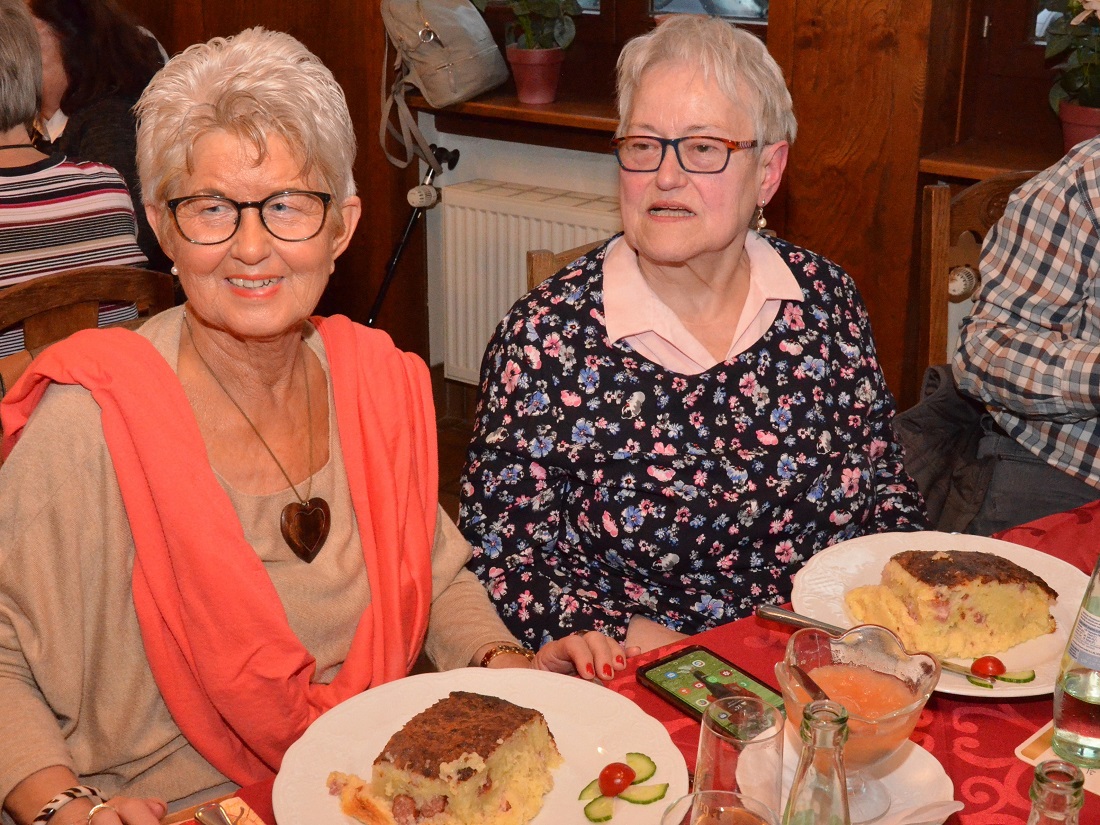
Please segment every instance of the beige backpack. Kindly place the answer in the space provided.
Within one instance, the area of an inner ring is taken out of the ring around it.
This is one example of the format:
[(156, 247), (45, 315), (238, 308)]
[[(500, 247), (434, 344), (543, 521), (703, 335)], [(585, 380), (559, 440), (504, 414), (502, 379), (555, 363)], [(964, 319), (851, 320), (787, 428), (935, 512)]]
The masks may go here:
[[(439, 165), (404, 98), (411, 88), (416, 88), (432, 108), (441, 108), (470, 99), (503, 83), (509, 76), (507, 66), (481, 14), (469, 0), (381, 0), (381, 11), (388, 38), (396, 50), (395, 62), (396, 78), (387, 96), (385, 70), (388, 59), (388, 43), (384, 59), (382, 89), (383, 106), (379, 134), (380, 142), (388, 159), (397, 167), (406, 167), (417, 155), (439, 172)], [(404, 157), (392, 155), (387, 147), (387, 134), (402, 146)]]

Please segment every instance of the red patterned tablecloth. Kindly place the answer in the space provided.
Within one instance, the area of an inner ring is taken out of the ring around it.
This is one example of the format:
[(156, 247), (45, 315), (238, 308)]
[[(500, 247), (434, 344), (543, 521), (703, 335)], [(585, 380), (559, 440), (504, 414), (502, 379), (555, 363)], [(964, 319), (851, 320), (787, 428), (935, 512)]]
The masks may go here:
[[(1052, 718), (1052, 696), (1003, 700), (957, 697), (936, 693), (930, 700), (911, 739), (935, 755), (955, 784), (956, 798), (965, 804), (964, 810), (948, 819), (949, 825), (1012, 825), (1026, 822), (1030, 807), (1028, 793), (1034, 768), (1015, 757), (1015, 748)], [(1047, 552), (1090, 574), (1100, 551), (1100, 502), (1006, 531), (1000, 538)], [(775, 686), (774, 666), (782, 657), (791, 628), (753, 618), (730, 623), (692, 638), (690, 643), (707, 645), (764, 682)], [(698, 724), (635, 682), (635, 670), (676, 647), (671, 647), (642, 656), (612, 682), (611, 687), (639, 704), (646, 712), (662, 721), (692, 767), (698, 740)], [(1080, 825), (1100, 825), (1100, 799), (1088, 793)]]
[[(933, 694), (914, 732), (913, 740), (935, 755), (955, 783), (955, 797), (966, 805), (964, 810), (948, 819), (949, 825), (1015, 825), (1026, 822), (1030, 806), (1028, 792), (1034, 768), (1015, 757), (1013, 749), (1052, 718), (1052, 696), (1004, 701)], [(1000, 538), (1051, 553), (1090, 574), (1100, 551), (1100, 502), (1006, 531)], [(719, 652), (762, 681), (775, 685), (773, 666), (782, 656), (791, 628), (751, 618), (725, 625), (692, 638), (689, 643), (703, 644)], [(699, 724), (635, 683), (636, 668), (674, 649), (674, 645), (637, 658), (609, 686), (637, 703), (642, 709), (662, 722), (690, 765), (694, 764)], [(239, 794), (268, 823), (276, 823), (271, 805), (271, 781), (244, 788)], [(1088, 793), (1080, 825), (1100, 825), (1100, 800)]]

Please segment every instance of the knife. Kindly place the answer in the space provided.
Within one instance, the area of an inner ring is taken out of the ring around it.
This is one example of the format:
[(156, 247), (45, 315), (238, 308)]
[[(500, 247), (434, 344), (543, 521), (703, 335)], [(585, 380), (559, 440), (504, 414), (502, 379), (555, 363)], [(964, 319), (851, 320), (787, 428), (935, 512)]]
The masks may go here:
[[(772, 605), (758, 605), (755, 609), (755, 614), (761, 618), (802, 628), (807, 627), (820, 629), (834, 635), (838, 635), (845, 632), (843, 628), (824, 622)], [(979, 682), (990, 687), (996, 684), (995, 680), (973, 674), (968, 667), (943, 660), (937, 657), (942, 670), (968, 677), (975, 682)]]

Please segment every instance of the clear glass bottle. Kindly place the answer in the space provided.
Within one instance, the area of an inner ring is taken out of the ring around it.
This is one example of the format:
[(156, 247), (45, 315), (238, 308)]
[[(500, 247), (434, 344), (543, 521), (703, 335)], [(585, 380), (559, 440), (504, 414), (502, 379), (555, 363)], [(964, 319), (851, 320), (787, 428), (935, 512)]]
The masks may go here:
[(1082, 767), (1100, 767), (1100, 559), (1089, 583), (1062, 659), (1054, 696), (1054, 729), (1053, 750), (1060, 757)]
[(850, 825), (850, 821), (842, 749), (848, 737), (848, 713), (842, 705), (828, 700), (819, 700), (805, 704), (800, 731), (803, 746), (783, 817), (783, 825)]
[(1027, 825), (1078, 825), (1080, 811), (1084, 802), (1084, 776), (1080, 768), (1071, 763), (1059, 760), (1048, 760), (1037, 765), (1030, 795), (1032, 806)]

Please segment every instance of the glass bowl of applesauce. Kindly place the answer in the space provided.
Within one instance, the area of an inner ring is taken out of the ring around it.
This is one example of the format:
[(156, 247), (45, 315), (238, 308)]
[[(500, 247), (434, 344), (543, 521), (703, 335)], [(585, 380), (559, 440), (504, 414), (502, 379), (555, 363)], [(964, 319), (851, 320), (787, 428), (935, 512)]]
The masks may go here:
[[(940, 663), (932, 654), (906, 652), (896, 634), (878, 625), (859, 625), (837, 636), (820, 629), (807, 628), (796, 631), (788, 641), (784, 660), (776, 665), (776, 673), (785, 701), (788, 723), (797, 731), (802, 721), (802, 709), (812, 698), (813, 685), (821, 689), (827, 698), (844, 706), (849, 714), (849, 737), (842, 751), (852, 823), (867, 822), (884, 814), (891, 801), (883, 785), (863, 772), (895, 753), (912, 733), (922, 711), (940, 676)], [(810, 685), (800, 674), (808, 674)]]

